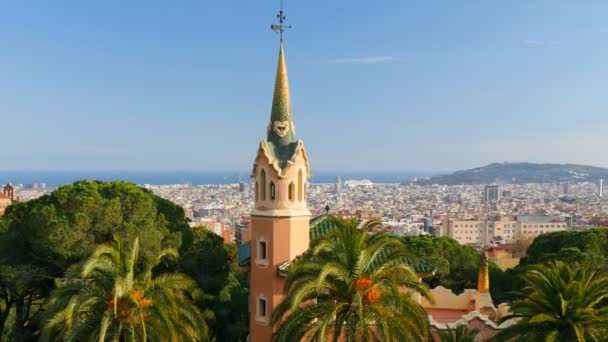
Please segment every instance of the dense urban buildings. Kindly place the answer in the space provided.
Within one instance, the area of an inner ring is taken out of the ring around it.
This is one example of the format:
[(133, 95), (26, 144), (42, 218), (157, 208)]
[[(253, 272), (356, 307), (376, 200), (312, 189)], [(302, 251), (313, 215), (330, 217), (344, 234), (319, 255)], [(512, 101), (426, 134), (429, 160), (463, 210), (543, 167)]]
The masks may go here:
[[(371, 217), (381, 218), (387, 230), (395, 234), (412, 235), (438, 233), (446, 219), (486, 221), (496, 217), (508, 217), (544, 215), (563, 218), (568, 228), (579, 229), (608, 223), (608, 199), (597, 197), (597, 182), (569, 183), (568, 194), (564, 194), (563, 183), (500, 184), (502, 191), (510, 191), (511, 197), (502, 196), (497, 203), (486, 203), (484, 199), (485, 185), (418, 185), (414, 183), (373, 183), (366, 181), (364, 186), (345, 186), (336, 194), (336, 183), (319, 184), (307, 183), (308, 207), (313, 215), (322, 214), (328, 204), (331, 212), (339, 216), (364, 220)], [(221, 221), (237, 242), (242, 229), (248, 225), (255, 190), (249, 182), (242, 193), (240, 183), (198, 185), (185, 184), (165, 185), (145, 185), (148, 189), (184, 207), (187, 215), (196, 225), (203, 225), (210, 220)], [(21, 200), (36, 198), (54, 189), (26, 189), (15, 185), (15, 194), (18, 190)], [(510, 237), (519, 236), (509, 233)], [(357, 184), (362, 182), (347, 182)]]

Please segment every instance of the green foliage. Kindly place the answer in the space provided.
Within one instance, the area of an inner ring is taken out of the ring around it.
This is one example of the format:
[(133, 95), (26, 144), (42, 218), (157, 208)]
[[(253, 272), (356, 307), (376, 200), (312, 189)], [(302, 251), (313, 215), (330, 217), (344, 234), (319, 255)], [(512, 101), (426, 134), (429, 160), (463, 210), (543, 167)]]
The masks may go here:
[(490, 279), (490, 291), (494, 304), (497, 306), (502, 303), (510, 302), (513, 298), (512, 291), (517, 288), (523, 288), (522, 280), (518, 276), (519, 272), (514, 269), (507, 269), (506, 271), (502, 271), (497, 265), (491, 262), (489, 267)]
[(521, 291), (515, 293), (516, 298), (511, 304), (511, 310), (513, 314), (502, 319), (504, 321), (513, 318), (519, 318), (518, 322), (502, 331), (495, 337), (495, 341), (505, 341), (514, 338), (518, 341), (562, 341), (566, 342), (577, 341), (599, 341), (604, 340), (608, 331), (608, 306), (605, 301), (608, 297), (608, 276), (595, 271), (588, 265), (575, 264), (571, 266), (561, 261), (555, 261), (545, 265), (537, 265), (529, 266), (522, 279), (525, 285)]
[(535, 264), (544, 263), (553, 260), (561, 260), (567, 262), (588, 262), (592, 264), (596, 267), (608, 271), (608, 229), (604, 228), (596, 228), (578, 232), (569, 231), (557, 232), (542, 235), (536, 238), (527, 251), (527, 256), (521, 260), (521, 265)]
[(155, 262), (158, 255), (163, 248), (179, 248), (182, 236), (189, 228), (181, 208), (134, 184), (121, 182), (110, 182), (83, 181), (61, 187), (49, 194), (34, 200), (18, 203), (8, 208), (0, 223), (0, 292), (7, 296), (0, 296), (0, 309), (13, 305), (14, 319), (13, 333), (15, 341), (22, 341), (37, 330), (38, 312), (43, 308), (50, 290), (54, 288), (54, 279), (62, 276), (69, 266), (82, 260), (90, 255), (97, 245), (111, 241), (114, 233), (119, 233), (129, 240), (139, 235), (142, 252), (135, 269), (142, 271)]
[(436, 267), (436, 272), (434, 276), (424, 280), (429, 286), (433, 288), (440, 285), (444, 287), (448, 288), (457, 293), (462, 291), (467, 288), (476, 288), (481, 255), (477, 250), (471, 247), (459, 244), (456, 240), (446, 237), (422, 236), (404, 236), (403, 240), (408, 249), (422, 260)]
[(608, 274), (608, 228), (596, 228), (583, 231), (569, 231), (555, 232), (541, 235), (535, 239), (528, 249), (526, 257), (521, 259), (519, 265), (512, 270), (503, 271), (490, 269), (491, 285), (491, 294), (495, 303), (509, 302), (515, 299), (513, 291), (522, 288), (524, 284), (520, 276), (527, 271), (527, 267), (531, 265), (545, 264), (550, 262), (561, 261), (570, 264), (586, 264), (603, 274)]
[[(385, 233), (369, 234), (369, 230), (380, 222), (370, 221), (361, 229), (357, 228), (356, 222), (336, 219), (336, 227), (323, 237), (313, 241), (309, 252), (291, 266), (285, 285), (287, 297), (274, 311), (272, 320), (276, 327), (275, 341), (297, 341), (302, 339), (323, 341), (328, 339), (337, 340), (340, 335), (347, 341), (367, 341), (372, 340), (395, 341), (428, 341), (429, 327), (425, 311), (412, 296), (415, 292), (429, 298), (428, 289), (418, 281), (416, 273), (403, 261), (404, 257), (411, 257), (400, 239)], [(406, 287), (409, 291), (403, 292)]]
[(162, 274), (152, 278), (151, 269), (165, 257), (178, 255), (174, 250), (163, 250), (156, 257), (156, 262), (147, 266), (143, 272), (137, 273), (135, 266), (141, 253), (138, 237), (133, 241), (123, 240), (116, 234), (114, 243), (98, 246), (93, 255), (69, 274), (66, 278), (57, 280), (58, 287), (53, 293), (47, 313), (42, 337), (42, 341), (68, 340), (66, 341), (93, 340), (105, 341), (107, 339), (126, 341), (201, 341), (207, 340), (206, 327), (203, 316), (191, 300), (191, 296), (198, 290), (194, 281), (182, 274)]
[(476, 341), (475, 337), (479, 334), (479, 330), (475, 329), (469, 330), (467, 326), (463, 325), (460, 325), (455, 328), (444, 330), (438, 330), (438, 334), (441, 342), (474, 342)]
[(240, 341), (245, 340), (248, 334), (248, 301), (249, 287), (247, 275), (241, 271), (238, 265), (238, 259), (236, 246), (232, 244), (225, 244), (223, 238), (204, 228), (200, 227), (192, 230), (188, 245), (184, 244), (181, 252), (180, 267), (181, 271), (189, 275), (194, 279), (205, 294), (198, 303), (201, 308), (207, 309), (209, 329), (209, 336), (219, 341)]

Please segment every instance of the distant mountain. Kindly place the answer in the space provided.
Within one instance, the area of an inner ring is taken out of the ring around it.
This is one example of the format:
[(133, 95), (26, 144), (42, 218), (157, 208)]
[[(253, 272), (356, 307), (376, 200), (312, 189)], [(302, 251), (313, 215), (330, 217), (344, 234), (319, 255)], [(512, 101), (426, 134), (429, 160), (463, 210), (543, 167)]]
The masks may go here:
[(592, 166), (569, 164), (546, 164), (524, 163), (495, 163), (485, 166), (466, 170), (462, 170), (446, 175), (439, 175), (418, 181), (418, 184), (445, 184), (449, 185), (466, 184), (512, 183), (539, 183), (562, 182), (568, 181), (573, 182), (597, 181), (599, 179), (606, 179), (608, 182), (608, 169)]

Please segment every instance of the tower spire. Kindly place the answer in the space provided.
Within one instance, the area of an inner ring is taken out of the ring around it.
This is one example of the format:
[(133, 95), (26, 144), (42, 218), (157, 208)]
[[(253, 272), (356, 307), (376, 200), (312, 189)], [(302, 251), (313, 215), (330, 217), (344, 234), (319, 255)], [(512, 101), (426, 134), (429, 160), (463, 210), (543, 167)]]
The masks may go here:
[(489, 264), (487, 252), (484, 248), (482, 251), (480, 267), (478, 275), (478, 290), (477, 288), (478, 293), (488, 293), (490, 289), (489, 270)]
[(272, 24), (271, 29), (280, 34), (280, 43), (279, 54), (276, 73), (270, 121), (268, 129), (268, 140), (280, 146), (284, 146), (292, 143), (295, 139), (295, 131), (292, 119), (291, 106), (288, 75), (283, 46), (283, 34), (286, 29), (292, 27), (285, 24), (285, 18), (282, 6), (282, 0), (281, 1), (281, 8), (277, 16), (279, 20), (279, 24)]

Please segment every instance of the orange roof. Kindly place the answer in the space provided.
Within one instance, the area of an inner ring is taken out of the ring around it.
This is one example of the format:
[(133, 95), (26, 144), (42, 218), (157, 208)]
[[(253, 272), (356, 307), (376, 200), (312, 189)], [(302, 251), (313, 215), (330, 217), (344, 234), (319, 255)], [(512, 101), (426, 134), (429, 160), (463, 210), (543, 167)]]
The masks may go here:
[(0, 193), (0, 199), (11, 199), (11, 198), (7, 196), (3, 193)]

